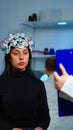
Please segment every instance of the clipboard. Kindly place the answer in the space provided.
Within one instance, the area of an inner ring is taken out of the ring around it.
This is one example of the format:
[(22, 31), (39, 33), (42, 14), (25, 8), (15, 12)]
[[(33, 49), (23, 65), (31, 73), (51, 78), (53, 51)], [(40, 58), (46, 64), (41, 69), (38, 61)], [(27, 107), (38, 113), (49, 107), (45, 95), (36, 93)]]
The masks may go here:
[[(70, 75), (73, 75), (73, 49), (64, 49), (62, 50), (56, 50), (56, 70), (59, 75), (61, 75), (61, 72), (59, 68), (59, 63), (62, 63), (66, 70)], [(60, 96), (60, 91), (58, 91), (58, 112), (59, 116), (68, 116), (73, 115), (73, 102), (72, 102), (66, 98), (67, 97), (63, 92), (63, 96), (64, 96), (66, 97), (65, 98)]]

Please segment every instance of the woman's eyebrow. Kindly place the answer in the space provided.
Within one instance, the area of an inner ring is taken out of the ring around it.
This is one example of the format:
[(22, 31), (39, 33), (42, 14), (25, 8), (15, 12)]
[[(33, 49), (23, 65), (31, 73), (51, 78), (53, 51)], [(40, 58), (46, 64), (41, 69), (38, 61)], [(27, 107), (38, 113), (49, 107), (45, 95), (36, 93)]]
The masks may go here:
[[(15, 52), (17, 51), (18, 53), (20, 50), (16, 49), (12, 51)], [(28, 51), (27, 47), (26, 49), (24, 49), (21, 51)]]
[(27, 47), (26, 49), (22, 50), (24, 51), (28, 51)]
[(19, 50), (13, 50), (13, 52), (19, 52)]

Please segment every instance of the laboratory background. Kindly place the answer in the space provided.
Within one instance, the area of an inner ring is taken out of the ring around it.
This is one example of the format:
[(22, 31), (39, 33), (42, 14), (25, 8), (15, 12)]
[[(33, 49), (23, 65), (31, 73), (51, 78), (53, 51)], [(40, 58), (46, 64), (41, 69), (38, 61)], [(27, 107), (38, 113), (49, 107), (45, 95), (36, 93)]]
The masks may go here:
[[(8, 34), (12, 33), (16, 33), (23, 32), (26, 34), (31, 35), (33, 39), (33, 52), (32, 50), (33, 55), (33, 59), (32, 66), (33, 70), (38, 71), (44, 71), (44, 63), (47, 57), (51, 55), (55, 55), (55, 51), (58, 49), (68, 49), (73, 48), (73, 0), (29, 0), (0, 0), (0, 44), (2, 40), (8, 36)], [(0, 74), (2, 71), (4, 66), (3, 62), (4, 54), (3, 54), (0, 49)]]
[[(73, 49), (73, 0), (0, 0), (0, 47), (2, 42), (10, 33), (25, 33), (25, 35), (29, 35), (31, 36), (33, 40), (32, 51), (32, 68), (37, 78), (41, 79), (40, 78), (45, 72), (44, 68), (46, 59), (51, 56), (55, 56), (56, 54), (56, 50), (71, 49)], [(58, 125), (56, 129), (53, 130), (72, 130), (73, 130), (73, 122), (72, 124), (73, 119), (73, 115), (71, 116), (63, 119), (62, 123), (58, 120)], [(1, 74), (4, 68), (4, 52), (1, 51), (1, 48), (0, 51), (0, 74)], [(55, 105), (50, 101), (54, 107), (55, 106), (57, 105)], [(49, 91), (47, 91), (47, 92), (49, 96)], [(52, 130), (54, 129), (50, 128), (48, 129)], [(56, 121), (54, 116), (54, 121)], [(63, 127), (65, 129), (62, 129), (62, 125)], [(53, 97), (53, 96), (50, 97), (54, 98)], [(50, 94), (51, 95), (51, 91)]]

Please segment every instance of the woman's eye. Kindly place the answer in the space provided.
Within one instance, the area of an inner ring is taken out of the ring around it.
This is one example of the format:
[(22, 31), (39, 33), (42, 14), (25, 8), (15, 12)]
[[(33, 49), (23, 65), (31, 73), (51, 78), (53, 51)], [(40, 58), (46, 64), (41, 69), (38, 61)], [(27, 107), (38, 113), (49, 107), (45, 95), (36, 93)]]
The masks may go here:
[(16, 52), (14, 52), (14, 55), (18, 55), (18, 53)]
[(24, 52), (24, 54), (27, 54), (29, 52)]

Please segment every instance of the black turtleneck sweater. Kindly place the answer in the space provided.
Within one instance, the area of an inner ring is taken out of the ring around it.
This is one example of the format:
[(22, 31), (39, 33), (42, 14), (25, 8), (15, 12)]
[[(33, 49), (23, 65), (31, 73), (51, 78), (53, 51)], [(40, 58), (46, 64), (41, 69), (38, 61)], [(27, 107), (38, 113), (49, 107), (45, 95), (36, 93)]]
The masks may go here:
[(46, 93), (45, 88), (43, 82), (31, 75), (26, 72), (28, 71), (23, 71), (25, 72), (16, 72), (13, 78), (12, 79), (8, 79), (6, 80), (0, 79), (0, 130), (12, 130), (14, 128), (28, 128), (26, 127), (30, 128), (41, 127), (46, 130), (49, 125), (50, 121), (49, 111), (47, 101)]

